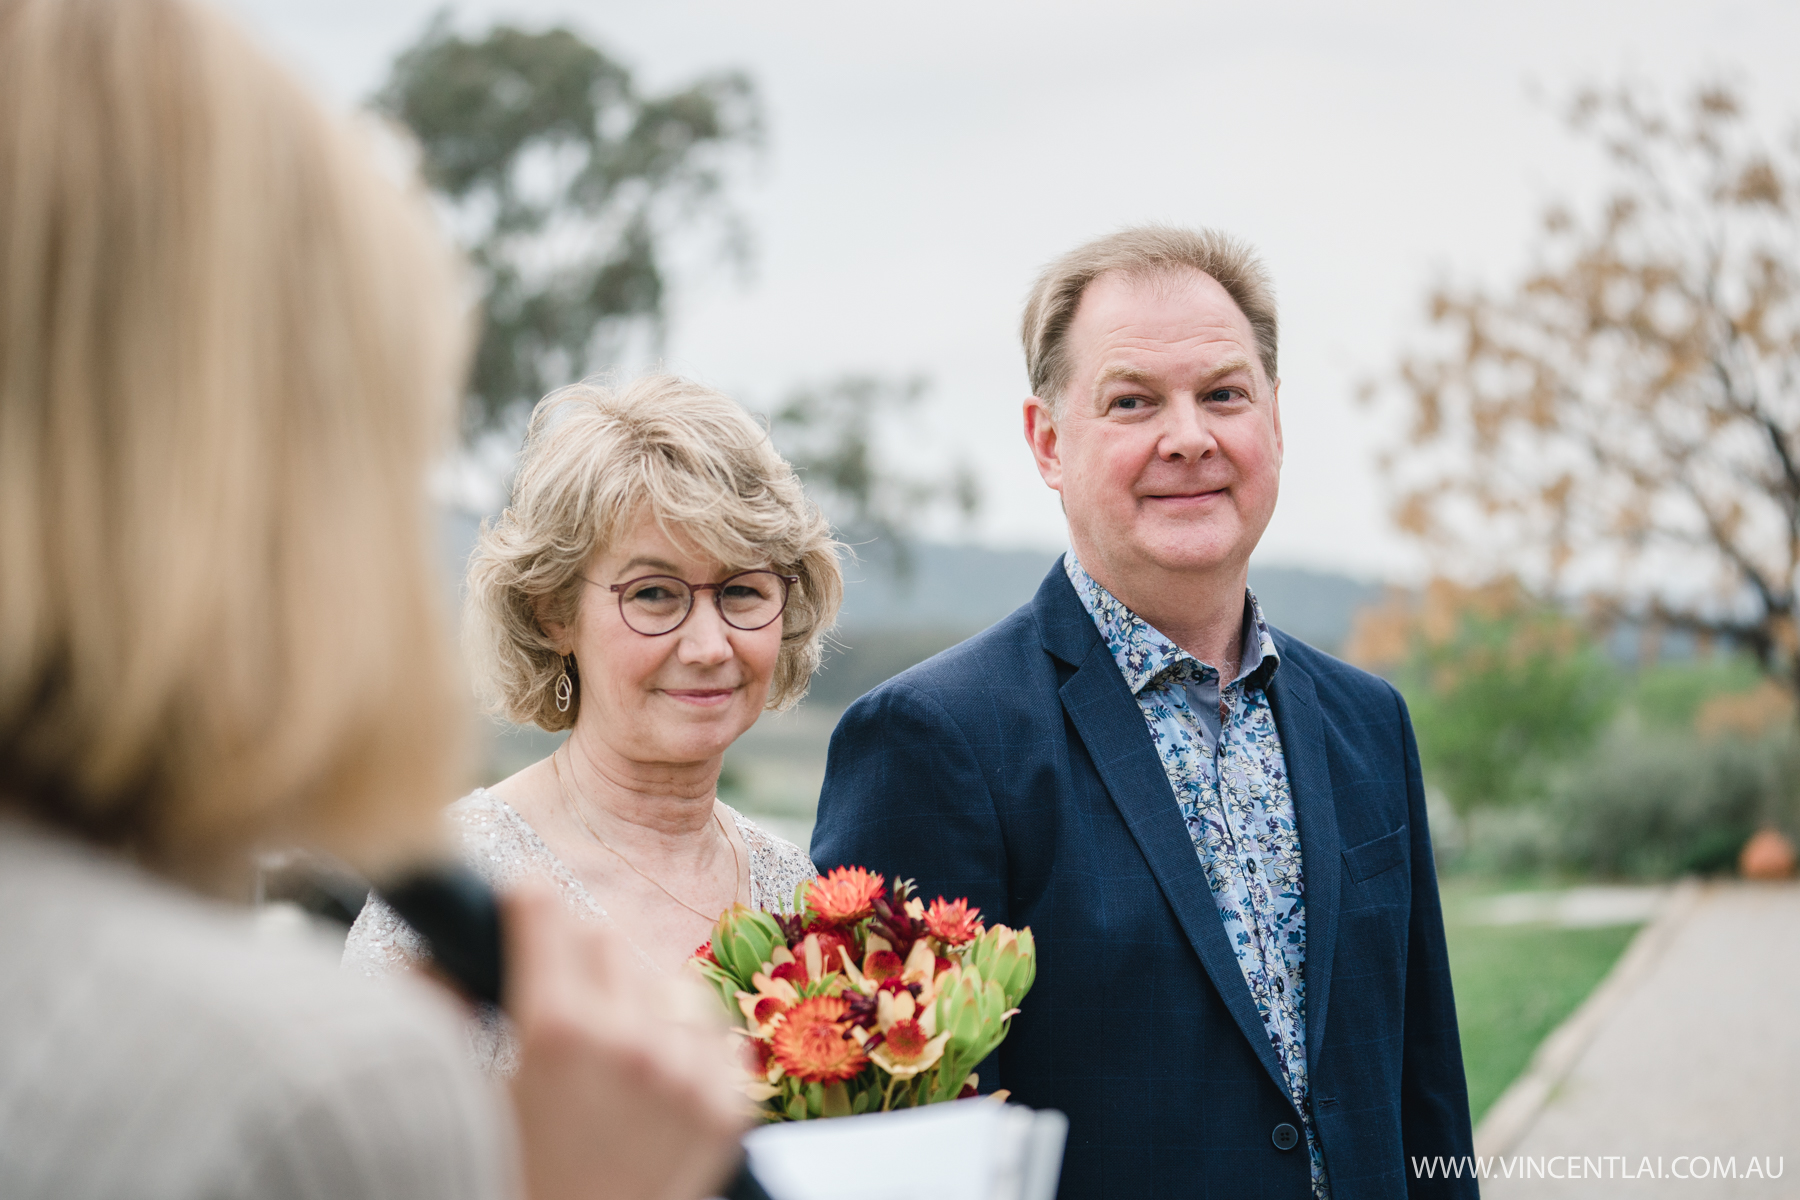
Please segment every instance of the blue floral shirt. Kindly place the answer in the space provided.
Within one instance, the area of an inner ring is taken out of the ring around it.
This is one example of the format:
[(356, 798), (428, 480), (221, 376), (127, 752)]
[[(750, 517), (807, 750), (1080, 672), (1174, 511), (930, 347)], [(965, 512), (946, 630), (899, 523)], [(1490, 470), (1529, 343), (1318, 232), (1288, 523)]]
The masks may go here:
[(1071, 551), (1064, 559), (1065, 570), (1137, 700), (1168, 777), (1221, 918), (1303, 1123), (1316, 1200), (1329, 1200), (1324, 1158), (1312, 1125), (1305, 1050), (1305, 903), (1301, 847), (1284, 754), (1265, 688), (1280, 660), (1254, 594), (1247, 592), (1240, 668), (1235, 678), (1221, 686), (1219, 671), (1188, 654), (1126, 607), (1089, 576)]

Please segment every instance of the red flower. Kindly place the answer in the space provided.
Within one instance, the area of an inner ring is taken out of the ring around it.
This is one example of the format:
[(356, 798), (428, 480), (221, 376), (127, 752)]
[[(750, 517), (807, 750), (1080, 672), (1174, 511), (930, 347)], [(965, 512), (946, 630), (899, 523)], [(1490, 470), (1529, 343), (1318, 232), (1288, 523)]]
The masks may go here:
[(826, 875), (813, 880), (808, 889), (807, 906), (822, 923), (833, 925), (850, 925), (872, 914), (876, 900), (884, 896), (886, 891), (883, 877), (858, 867), (838, 867)]
[(904, 1063), (913, 1063), (924, 1056), (930, 1037), (918, 1021), (909, 1019), (895, 1022), (886, 1032), (884, 1044), (895, 1059)]
[(692, 957), (701, 959), (715, 965), (720, 965), (713, 951), (710, 939), (694, 951)]
[(867, 1056), (850, 1036), (848, 1024), (841, 1023), (848, 1014), (849, 1005), (839, 997), (816, 996), (802, 1001), (787, 1012), (774, 1029), (770, 1039), (774, 1057), (786, 1073), (805, 1082), (828, 1084), (846, 1081), (858, 1075), (867, 1064)]
[(855, 941), (844, 931), (836, 928), (820, 927), (814, 931), (820, 947), (825, 972), (843, 972), (845, 963), (839, 952), (840, 947), (847, 951), (851, 962), (855, 962), (858, 957)]
[(979, 908), (971, 908), (965, 899), (960, 898), (953, 902), (947, 902), (940, 895), (925, 913), (924, 922), (931, 935), (949, 946), (961, 945), (973, 940), (983, 931)]
[(878, 984), (900, 976), (904, 969), (903, 960), (891, 950), (875, 950), (868, 955), (862, 968), (865, 978)]

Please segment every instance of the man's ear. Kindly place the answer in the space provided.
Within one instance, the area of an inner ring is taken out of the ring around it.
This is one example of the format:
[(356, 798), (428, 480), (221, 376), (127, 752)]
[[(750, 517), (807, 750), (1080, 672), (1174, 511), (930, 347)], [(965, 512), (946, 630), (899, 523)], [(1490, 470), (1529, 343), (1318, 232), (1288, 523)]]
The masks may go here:
[(1048, 401), (1032, 395), (1023, 404), (1023, 422), (1024, 432), (1040, 474), (1047, 486), (1055, 490), (1061, 491), (1062, 469), (1059, 432)]
[(1271, 411), (1274, 436), (1277, 453), (1277, 464), (1278, 470), (1284, 459), (1284, 443), (1279, 403), (1280, 381), (1278, 377), (1272, 384), (1271, 393)]

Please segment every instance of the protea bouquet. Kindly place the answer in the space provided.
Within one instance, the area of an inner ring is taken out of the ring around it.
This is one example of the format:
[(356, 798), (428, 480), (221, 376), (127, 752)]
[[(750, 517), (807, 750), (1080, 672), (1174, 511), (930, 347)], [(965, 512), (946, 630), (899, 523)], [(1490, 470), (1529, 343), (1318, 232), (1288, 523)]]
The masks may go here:
[(920, 902), (910, 881), (898, 881), (890, 898), (883, 877), (856, 867), (842, 867), (798, 886), (792, 917), (735, 906), (721, 916), (711, 939), (691, 961), (715, 988), (748, 1044), (746, 1094), (761, 1104), (770, 1120), (800, 1120), (907, 1108), (973, 1095), (978, 1081), (971, 1070), (1000, 1044), (1036, 974), (1032, 931), (985, 925), (965, 900)]

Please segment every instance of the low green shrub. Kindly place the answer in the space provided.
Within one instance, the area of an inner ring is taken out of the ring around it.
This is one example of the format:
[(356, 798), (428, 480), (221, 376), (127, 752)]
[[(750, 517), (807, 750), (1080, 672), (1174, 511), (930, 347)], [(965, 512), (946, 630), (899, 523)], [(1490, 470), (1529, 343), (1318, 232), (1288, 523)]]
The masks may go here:
[(1591, 754), (1559, 780), (1547, 808), (1558, 835), (1554, 846), (1559, 867), (1585, 874), (1625, 878), (1667, 878), (1686, 873), (1719, 873), (1732, 871), (1743, 843), (1766, 821), (1792, 828), (1796, 821), (1790, 781), (1797, 779), (1795, 737), (1785, 729), (1751, 742), (1731, 737), (1707, 739), (1688, 731), (1674, 736), (1663, 730), (1619, 728), (1611, 732)]
[(1454, 873), (1495, 877), (1582, 877), (1629, 880), (1664, 880), (1687, 874), (1730, 874), (1744, 842), (1765, 823), (1800, 836), (1800, 804), (1791, 781), (1800, 780), (1800, 738), (1785, 728), (1758, 739), (1708, 738), (1628, 720), (1612, 728), (1590, 752), (1552, 777), (1542, 800), (1505, 807), (1482, 807), (1460, 816), (1440, 802), (1432, 807), (1433, 839), (1440, 866)]
[(1436, 641), (1419, 636), (1396, 681), (1409, 703), (1425, 773), (1460, 815), (1501, 806), (1530, 804), (1543, 798), (1548, 777), (1564, 764), (1586, 755), (1618, 711), (1620, 690), (1618, 669), (1576, 624), (1556, 611), (1536, 609), (1492, 616), (1466, 611), (1456, 622), (1452, 636)]

